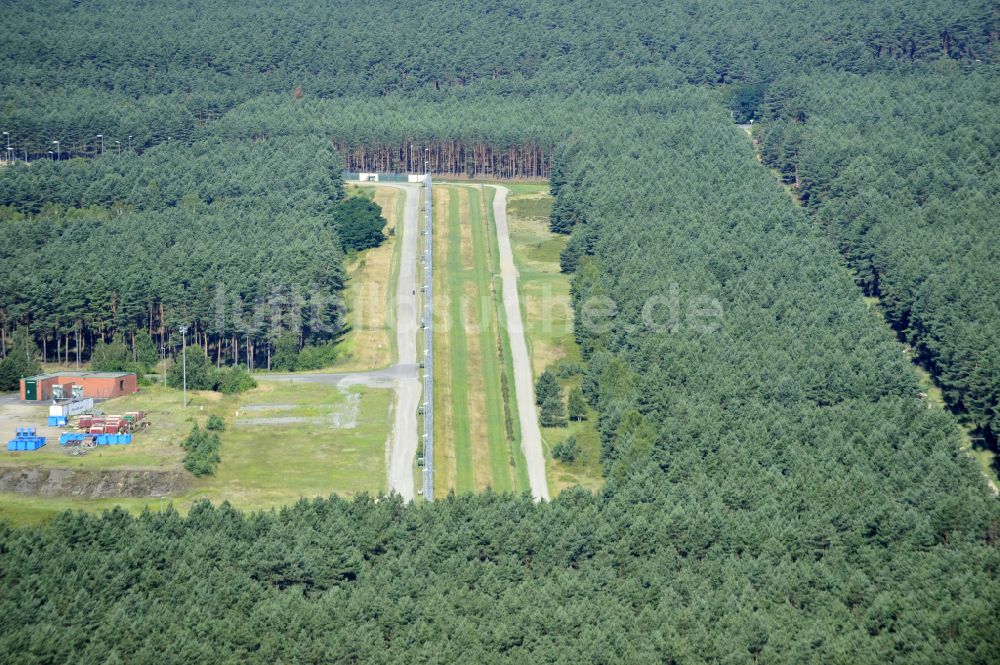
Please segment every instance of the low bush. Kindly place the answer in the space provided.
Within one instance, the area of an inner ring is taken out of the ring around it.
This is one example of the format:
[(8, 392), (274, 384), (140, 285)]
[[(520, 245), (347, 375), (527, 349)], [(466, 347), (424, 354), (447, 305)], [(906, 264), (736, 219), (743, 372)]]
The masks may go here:
[(182, 442), (182, 446), (187, 452), (183, 462), (185, 469), (197, 476), (214, 475), (216, 467), (221, 460), (219, 453), (221, 443), (218, 433), (201, 430), (196, 424), (187, 438)]

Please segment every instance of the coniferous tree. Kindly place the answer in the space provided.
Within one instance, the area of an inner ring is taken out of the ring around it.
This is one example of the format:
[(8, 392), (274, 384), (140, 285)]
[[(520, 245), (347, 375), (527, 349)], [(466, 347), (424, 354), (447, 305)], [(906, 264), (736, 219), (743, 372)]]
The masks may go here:
[(568, 401), (568, 411), (569, 419), (575, 421), (586, 420), (587, 408), (586, 400), (584, 397), (582, 391), (579, 387), (575, 386), (569, 390)]
[(541, 406), (549, 397), (554, 396), (561, 397), (561, 388), (554, 373), (548, 369), (545, 369), (536, 381), (535, 392), (536, 405)]
[(0, 390), (15, 390), (19, 388), (21, 378), (41, 374), (40, 355), (37, 345), (26, 327), (22, 326), (17, 329), (11, 340), (11, 345), (7, 350), (7, 355), (0, 363)]
[(541, 406), (540, 413), (540, 422), (543, 427), (562, 427), (566, 425), (566, 413), (560, 389), (559, 392), (547, 395)]

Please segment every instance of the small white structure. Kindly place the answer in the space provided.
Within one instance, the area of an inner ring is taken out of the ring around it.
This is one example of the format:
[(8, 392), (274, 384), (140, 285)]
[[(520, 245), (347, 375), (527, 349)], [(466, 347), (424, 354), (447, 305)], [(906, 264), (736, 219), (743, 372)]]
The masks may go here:
[(360, 182), (378, 182), (379, 178), (378, 173), (359, 173), (358, 178)]
[(94, 402), (93, 398), (88, 398), (61, 404), (55, 404), (50, 406), (49, 413), (50, 416), (60, 416), (64, 417), (77, 415), (93, 410)]
[(426, 179), (426, 175), (422, 174), (409, 174), (408, 177), (408, 183), (423, 183)]

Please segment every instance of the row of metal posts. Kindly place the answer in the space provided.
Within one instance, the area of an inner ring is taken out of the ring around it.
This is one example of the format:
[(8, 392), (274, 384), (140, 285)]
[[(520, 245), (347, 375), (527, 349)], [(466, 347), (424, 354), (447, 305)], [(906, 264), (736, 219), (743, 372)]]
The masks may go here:
[(424, 429), (424, 472), (423, 476), (424, 488), (423, 494), (426, 500), (433, 501), (433, 467), (434, 463), (433, 436), (434, 405), (433, 392), (433, 336), (432, 281), (433, 277), (432, 264), (432, 187), (431, 176), (429, 172), (425, 174), (425, 208), (424, 293), (424, 310), (423, 314), (424, 330), (424, 383), (423, 387), (424, 403), (423, 415)]

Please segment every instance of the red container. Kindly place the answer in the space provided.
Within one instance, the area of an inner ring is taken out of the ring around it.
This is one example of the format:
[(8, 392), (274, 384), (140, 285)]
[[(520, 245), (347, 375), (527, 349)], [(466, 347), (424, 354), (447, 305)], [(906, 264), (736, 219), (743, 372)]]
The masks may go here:
[(89, 433), (93, 435), (96, 434), (101, 434), (105, 433), (104, 430), (103, 426), (92, 426), (89, 431)]
[(104, 429), (104, 433), (109, 434), (118, 433), (118, 423), (110, 424), (110, 423), (105, 425)]
[(93, 418), (90, 416), (81, 416), (78, 423), (79, 428), (84, 429), (88, 429), (92, 426), (93, 422)]

